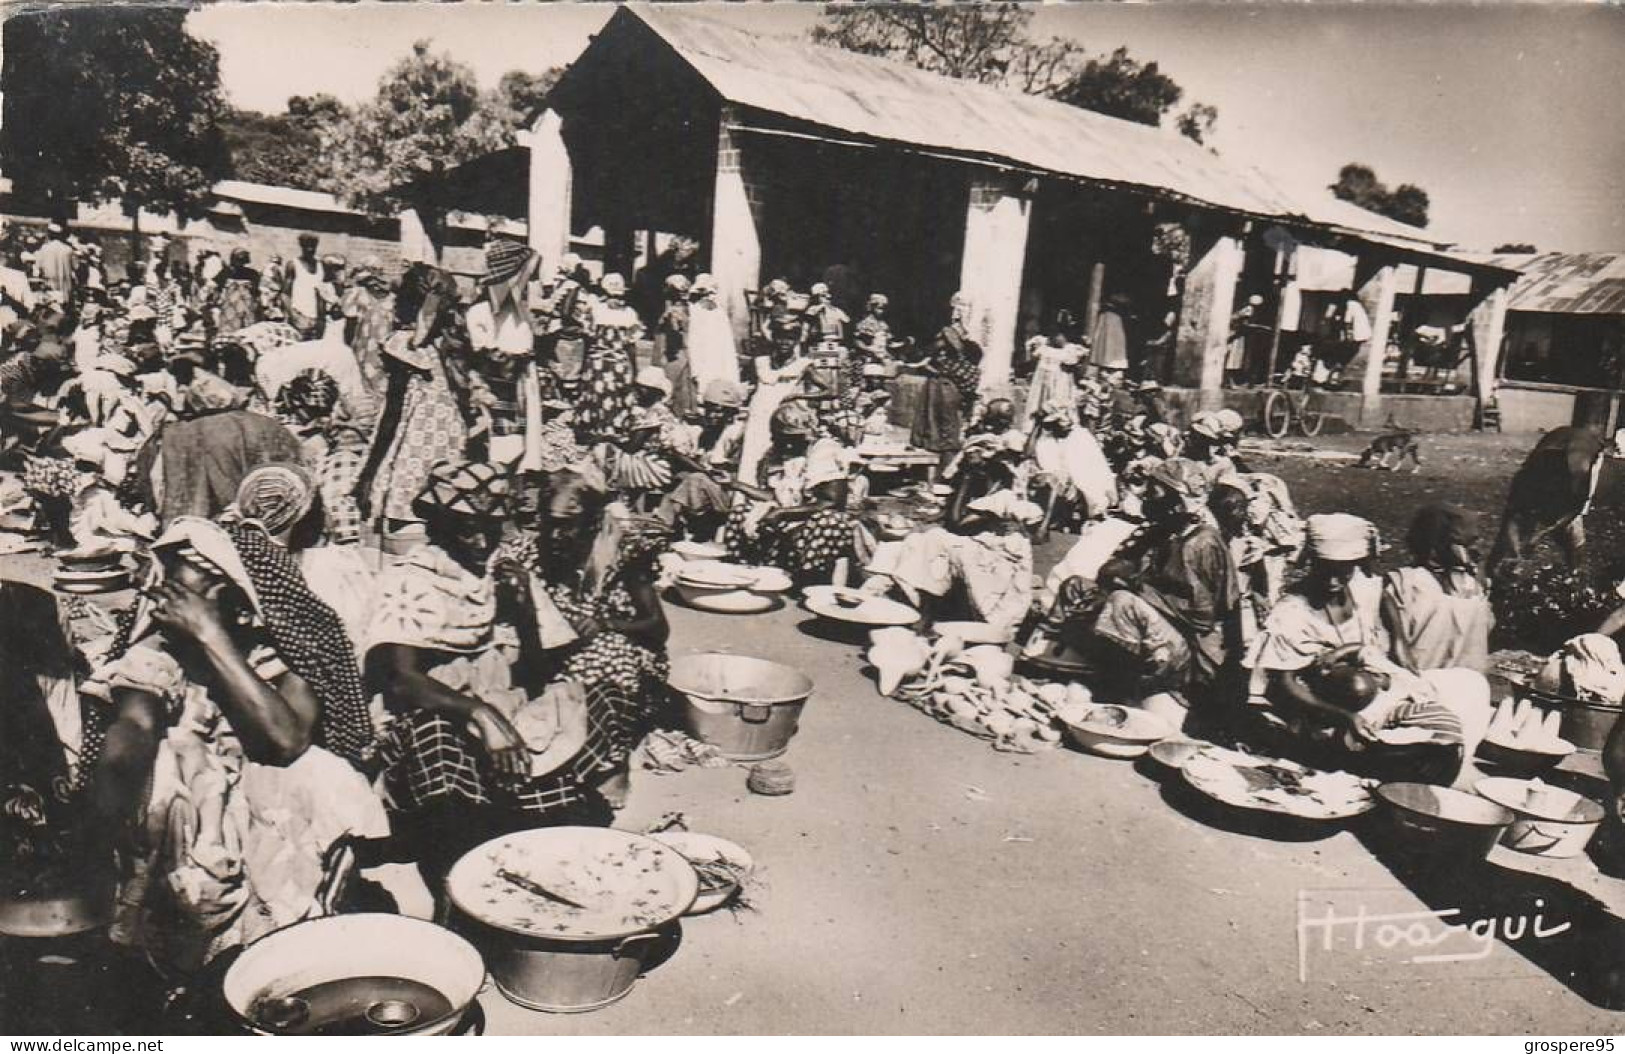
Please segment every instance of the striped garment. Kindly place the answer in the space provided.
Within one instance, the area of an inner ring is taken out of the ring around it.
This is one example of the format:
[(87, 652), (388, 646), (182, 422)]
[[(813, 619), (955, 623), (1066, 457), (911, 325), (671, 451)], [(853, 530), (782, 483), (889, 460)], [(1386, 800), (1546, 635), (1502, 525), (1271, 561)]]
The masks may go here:
[(1436, 741), (1453, 745), (1464, 744), (1464, 732), (1462, 722), (1456, 714), (1436, 700), (1413, 698), (1399, 705), (1389, 714), (1384, 726), (1388, 728), (1413, 727), (1429, 730)]

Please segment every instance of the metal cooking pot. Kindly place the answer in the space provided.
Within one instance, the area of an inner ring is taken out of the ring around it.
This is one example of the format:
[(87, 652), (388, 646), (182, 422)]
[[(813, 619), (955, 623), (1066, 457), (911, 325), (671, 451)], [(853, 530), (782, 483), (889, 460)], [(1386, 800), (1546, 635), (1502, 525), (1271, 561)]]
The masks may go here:
[[(526, 1008), (555, 1013), (576, 1013), (599, 1009), (625, 997), (653, 955), (663, 931), (691, 908), (698, 893), (698, 877), (680, 853), (649, 837), (606, 828), (558, 827), (525, 831), (492, 840), (466, 854), (449, 873), (446, 886), (463, 928), (483, 951), (498, 989), (511, 1001)], [(617, 915), (613, 922), (565, 913), (556, 924), (537, 923), (533, 897), (504, 898), (506, 874), (523, 873), (526, 880), (555, 871), (556, 866), (629, 851), (662, 857), (658, 904), (650, 906), (635, 923)]]
[(459, 1030), (470, 1013), (485, 978), (485, 966), (477, 950), (462, 937), (427, 921), (393, 914), (364, 913), (307, 920), (274, 932), (246, 947), (226, 973), (222, 983), (222, 995), (235, 1018), (247, 1031), (264, 1035), (275, 1034), (251, 1016), (252, 1009), (264, 999), (288, 995), (324, 982), (363, 977), (401, 977), (437, 989), (453, 1006), (448, 1014), (400, 1028), (389, 1035), (447, 1035)]
[(798, 727), (799, 716), (814, 687), (811, 680), (793, 667), (759, 658), (719, 653), (703, 653), (681, 656), (672, 661), (668, 684), (685, 698), (683, 721), (688, 734), (717, 748), (724, 756), (737, 761), (759, 761), (782, 755)]

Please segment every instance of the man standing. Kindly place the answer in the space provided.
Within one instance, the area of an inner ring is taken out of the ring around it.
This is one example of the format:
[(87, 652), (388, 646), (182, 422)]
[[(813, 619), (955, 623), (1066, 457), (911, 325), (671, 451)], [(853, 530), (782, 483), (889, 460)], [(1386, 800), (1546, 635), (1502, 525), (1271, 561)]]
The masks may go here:
[(299, 235), (300, 256), (287, 265), (283, 285), (285, 300), (283, 306), (287, 322), (297, 330), (305, 340), (314, 340), (322, 336), (325, 315), (322, 288), (325, 278), (323, 266), (317, 255), (319, 239), (315, 234), (305, 233)]
[(68, 233), (64, 224), (54, 221), (47, 227), (47, 240), (35, 254), (35, 265), (47, 289), (58, 295), (62, 304), (67, 305), (71, 302), (76, 282), (76, 268), (73, 250), (68, 241)]

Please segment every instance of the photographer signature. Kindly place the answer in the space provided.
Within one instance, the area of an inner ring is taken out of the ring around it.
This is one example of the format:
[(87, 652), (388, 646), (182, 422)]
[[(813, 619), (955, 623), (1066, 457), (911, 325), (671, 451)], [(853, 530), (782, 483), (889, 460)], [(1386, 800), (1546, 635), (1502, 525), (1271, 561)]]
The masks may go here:
[(1492, 953), (1497, 940), (1511, 943), (1530, 938), (1538, 941), (1567, 932), (1573, 924), (1567, 920), (1549, 927), (1541, 911), (1546, 903), (1537, 897), (1534, 914), (1481, 917), (1466, 923), (1449, 921), (1463, 914), (1460, 908), (1372, 914), (1363, 903), (1351, 913), (1339, 914), (1337, 908), (1329, 905), (1323, 915), (1310, 914), (1303, 892), (1299, 894), (1297, 932), (1299, 949), (1300, 981), (1306, 981), (1308, 956), (1313, 947), (1326, 952), (1338, 950), (1339, 937), (1352, 941), (1346, 947), (1356, 952), (1370, 949), (1411, 954), (1400, 961), (1412, 964), (1425, 964), (1482, 960)]

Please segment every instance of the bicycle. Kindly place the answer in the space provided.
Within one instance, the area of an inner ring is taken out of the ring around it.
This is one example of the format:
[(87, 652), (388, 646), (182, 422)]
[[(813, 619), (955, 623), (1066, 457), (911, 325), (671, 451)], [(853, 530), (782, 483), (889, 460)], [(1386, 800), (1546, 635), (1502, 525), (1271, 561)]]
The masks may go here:
[(1288, 377), (1281, 387), (1271, 387), (1265, 397), (1262, 408), (1262, 426), (1267, 435), (1277, 440), (1285, 437), (1295, 424), (1304, 437), (1312, 438), (1321, 433), (1327, 415), (1320, 398), (1321, 393), (1308, 377)]

